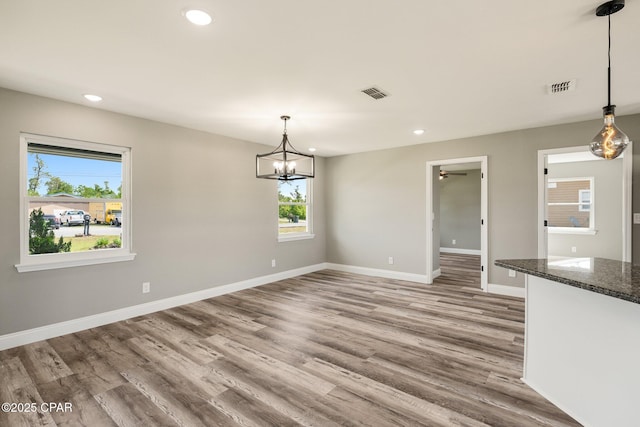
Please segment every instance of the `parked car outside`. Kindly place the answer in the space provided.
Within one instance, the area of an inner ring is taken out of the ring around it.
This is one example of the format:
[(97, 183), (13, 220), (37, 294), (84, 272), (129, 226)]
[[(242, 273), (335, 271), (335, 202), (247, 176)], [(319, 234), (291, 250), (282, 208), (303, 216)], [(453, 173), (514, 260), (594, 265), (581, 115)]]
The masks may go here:
[(59, 229), (60, 227), (61, 221), (59, 217), (55, 215), (44, 215), (43, 217), (48, 224), (48, 228), (55, 229)]
[(68, 210), (60, 214), (60, 219), (62, 224), (71, 225), (80, 225), (84, 224), (84, 220), (85, 212), (82, 210)]

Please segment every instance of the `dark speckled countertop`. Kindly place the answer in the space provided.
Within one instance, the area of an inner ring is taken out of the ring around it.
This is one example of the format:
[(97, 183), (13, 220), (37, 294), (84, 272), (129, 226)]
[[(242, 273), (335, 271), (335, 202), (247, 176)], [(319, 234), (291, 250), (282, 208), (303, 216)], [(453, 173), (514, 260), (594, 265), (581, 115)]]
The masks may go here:
[(569, 285), (621, 299), (640, 304), (640, 265), (634, 265), (630, 263), (601, 258), (560, 258), (556, 259), (514, 259), (496, 260), (495, 265)]

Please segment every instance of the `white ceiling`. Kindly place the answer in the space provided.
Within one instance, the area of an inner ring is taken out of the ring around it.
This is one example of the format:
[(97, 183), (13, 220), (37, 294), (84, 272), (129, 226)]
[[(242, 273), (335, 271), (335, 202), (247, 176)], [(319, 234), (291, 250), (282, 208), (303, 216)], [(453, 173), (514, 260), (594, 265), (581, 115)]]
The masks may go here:
[[(316, 146), (318, 155), (329, 156), (599, 118), (606, 101), (607, 19), (593, 14), (599, 1), (573, 0), (543, 0), (533, 1), (325, 0), (316, 2), (301, 0), (109, 0), (1, 0), (0, 11), (0, 86), (81, 104), (90, 104), (81, 97), (85, 93), (99, 93), (105, 100), (91, 106), (275, 146), (281, 141), (282, 113), (293, 116), (288, 125), (290, 140), (299, 151)], [(640, 113), (640, 29), (640, 6), (635, 0), (627, 0), (626, 8), (612, 16), (612, 43), (613, 99), (619, 115)], [(213, 24), (198, 28), (184, 19), (182, 11), (187, 8), (204, 8), (213, 15)], [(547, 94), (547, 84), (576, 78), (576, 91), (556, 95)], [(359, 91), (373, 85), (391, 94), (383, 100), (373, 100)], [(419, 127), (427, 131), (419, 137), (412, 133)]]

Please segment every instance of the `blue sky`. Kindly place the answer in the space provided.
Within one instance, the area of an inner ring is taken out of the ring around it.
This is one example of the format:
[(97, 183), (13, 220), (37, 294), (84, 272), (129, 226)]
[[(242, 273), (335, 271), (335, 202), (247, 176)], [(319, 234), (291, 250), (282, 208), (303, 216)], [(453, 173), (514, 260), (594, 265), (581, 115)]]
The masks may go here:
[(304, 178), (300, 180), (288, 181), (278, 181), (279, 187), (280, 192), (286, 196), (291, 196), (297, 185), (299, 187), (298, 190), (303, 197), (306, 198), (307, 188), (306, 190), (307, 182)]
[[(121, 163), (109, 161), (45, 154), (39, 154), (39, 156), (44, 162), (46, 166), (44, 171), (70, 184), (75, 188), (79, 185), (84, 185), (88, 187), (92, 187), (96, 184), (104, 188), (104, 181), (109, 181), (109, 187), (115, 191), (120, 187), (122, 181), (121, 176)], [(34, 176), (33, 168), (35, 164), (35, 154), (28, 153), (28, 180)], [(46, 194), (46, 187), (44, 184), (49, 180), (46, 178), (41, 181), (41, 185), (38, 189), (40, 194)]]
[[(52, 176), (58, 177), (62, 180), (70, 184), (75, 188), (79, 185), (84, 185), (88, 187), (92, 187), (96, 184), (104, 188), (104, 182), (109, 181), (109, 187), (115, 191), (119, 188), (122, 182), (121, 175), (121, 163), (109, 161), (47, 154), (38, 154), (46, 166), (44, 170)], [(293, 191), (297, 185), (301, 194), (305, 197), (307, 192), (306, 184), (306, 180), (296, 180), (287, 182), (279, 181), (279, 187), (281, 192), (289, 197)], [(35, 154), (29, 153), (28, 158), (28, 180), (34, 176), (33, 168), (35, 165)], [(49, 180), (45, 177), (42, 181), (38, 192), (42, 195), (46, 194), (46, 188), (45, 183)]]

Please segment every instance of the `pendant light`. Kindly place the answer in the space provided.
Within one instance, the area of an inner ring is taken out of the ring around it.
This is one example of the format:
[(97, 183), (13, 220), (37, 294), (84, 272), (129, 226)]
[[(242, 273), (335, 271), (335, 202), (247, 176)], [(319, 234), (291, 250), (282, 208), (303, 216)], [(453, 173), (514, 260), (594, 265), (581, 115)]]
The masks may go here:
[(287, 181), (310, 178), (314, 178), (314, 172), (315, 160), (314, 155), (310, 155), (299, 152), (292, 146), (288, 139), (286, 125), (287, 121), (290, 120), (290, 116), (284, 115), (280, 117), (284, 122), (284, 129), (282, 142), (275, 150), (269, 153), (256, 155), (256, 177), (259, 178)]
[(600, 131), (593, 139), (590, 145), (591, 152), (596, 156), (606, 159), (615, 159), (623, 152), (629, 142), (628, 136), (617, 127), (614, 122), (615, 118), (615, 105), (611, 105), (611, 17), (610, 15), (617, 12), (623, 8), (625, 4), (624, 0), (613, 0), (600, 5), (596, 11), (596, 16), (608, 16), (608, 102), (607, 106), (603, 107), (604, 125)]

